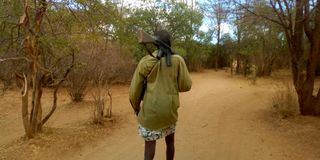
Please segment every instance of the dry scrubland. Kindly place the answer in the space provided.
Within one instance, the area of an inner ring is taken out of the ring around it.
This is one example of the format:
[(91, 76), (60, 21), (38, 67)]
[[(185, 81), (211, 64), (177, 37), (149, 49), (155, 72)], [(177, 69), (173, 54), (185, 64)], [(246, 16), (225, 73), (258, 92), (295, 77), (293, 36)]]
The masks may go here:
[[(176, 137), (176, 160), (232, 160), (236, 159), (243, 160), (315, 160), (320, 159), (320, 118), (314, 117), (291, 116), (296, 114), (295, 109), (282, 107), (278, 99), (291, 102), (289, 93), (281, 94), (283, 84), (287, 84), (285, 76), (270, 78), (258, 79), (256, 85), (252, 85), (250, 81), (240, 76), (232, 76), (224, 71), (216, 72), (209, 70), (199, 73), (192, 74), (194, 84), (191, 92), (181, 94), (181, 106), (179, 110), (179, 119)], [(63, 88), (59, 94), (57, 111), (46, 125), (42, 134), (31, 140), (26, 140), (21, 136), (24, 134), (20, 110), (20, 97), (18, 89), (12, 89), (0, 98), (0, 159), (39, 159), (43, 160), (56, 159), (88, 159), (129, 160), (142, 159), (143, 151), (143, 142), (136, 132), (136, 121), (128, 101), (128, 86), (117, 85), (112, 88), (114, 101), (113, 120), (105, 122), (104, 126), (92, 125), (91, 120), (93, 109), (93, 101), (90, 92), (84, 102), (78, 103), (71, 103), (67, 91)], [(163, 160), (165, 155), (164, 143), (159, 141), (155, 160)], [(50, 90), (46, 89), (43, 100), (43, 107), (50, 107), (51, 97)], [(290, 106), (296, 106), (293, 102)]]

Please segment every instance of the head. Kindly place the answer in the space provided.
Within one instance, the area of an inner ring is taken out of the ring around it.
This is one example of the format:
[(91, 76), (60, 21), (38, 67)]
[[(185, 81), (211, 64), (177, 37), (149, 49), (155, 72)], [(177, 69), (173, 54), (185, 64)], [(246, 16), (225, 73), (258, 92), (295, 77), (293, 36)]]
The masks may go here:
[(158, 38), (160, 40), (165, 43), (170, 47), (171, 47), (171, 37), (168, 31), (164, 30), (159, 30), (161, 31), (156, 31), (154, 34), (154, 36)]

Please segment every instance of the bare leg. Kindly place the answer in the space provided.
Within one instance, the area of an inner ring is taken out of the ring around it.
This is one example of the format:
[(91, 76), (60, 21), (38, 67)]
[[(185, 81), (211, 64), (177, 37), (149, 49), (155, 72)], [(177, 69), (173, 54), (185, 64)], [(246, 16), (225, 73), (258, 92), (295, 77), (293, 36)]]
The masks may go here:
[(174, 158), (175, 149), (174, 144), (174, 134), (175, 133), (171, 134), (165, 137), (166, 144), (167, 146), (166, 155), (166, 159), (169, 160), (173, 160)]
[(155, 153), (156, 141), (145, 141), (145, 149), (144, 156), (144, 160), (153, 160)]

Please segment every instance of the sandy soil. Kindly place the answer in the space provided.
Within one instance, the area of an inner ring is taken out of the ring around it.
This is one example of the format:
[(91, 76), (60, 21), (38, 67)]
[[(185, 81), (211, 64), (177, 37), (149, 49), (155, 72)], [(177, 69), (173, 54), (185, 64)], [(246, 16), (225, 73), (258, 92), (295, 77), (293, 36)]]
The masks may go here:
[[(272, 109), (272, 97), (274, 89), (274, 80), (268, 79), (259, 79), (256, 85), (251, 85), (249, 81), (239, 76), (232, 76), (223, 71), (216, 72), (209, 70), (200, 73), (192, 73), (193, 83), (192, 91), (180, 95), (181, 106), (179, 112), (179, 118), (176, 136), (176, 160), (183, 160), (303, 160), (320, 160), (320, 119), (315, 117), (305, 117), (299, 116), (283, 119)], [(137, 123), (128, 101), (128, 86), (113, 86), (114, 102), (114, 116), (113, 121), (109, 121), (103, 126), (90, 125), (90, 119), (92, 111), (92, 102), (89, 97), (82, 103), (71, 103), (65, 91), (60, 92), (59, 107), (44, 129), (44, 132), (34, 139), (28, 141), (21, 137), (23, 133), (20, 111), (20, 97), (17, 90), (11, 90), (0, 98), (0, 159), (36, 159), (47, 160), (51, 159), (100, 160), (104, 159), (111, 160), (136, 160), (143, 159), (143, 141), (137, 134)], [(162, 139), (157, 142), (156, 160), (165, 160), (165, 145)], [(46, 94), (43, 101), (44, 106), (49, 105), (51, 100), (50, 95)]]

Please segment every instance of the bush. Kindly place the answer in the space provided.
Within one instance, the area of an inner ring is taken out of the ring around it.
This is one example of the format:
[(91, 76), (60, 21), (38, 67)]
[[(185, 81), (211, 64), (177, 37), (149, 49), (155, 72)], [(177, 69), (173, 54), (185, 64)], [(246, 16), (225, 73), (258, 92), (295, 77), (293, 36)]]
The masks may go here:
[(69, 75), (66, 82), (67, 82), (67, 90), (70, 97), (73, 102), (81, 102), (85, 96), (86, 95), (86, 91), (89, 81), (90, 80), (88, 76), (87, 67), (82, 67), (78, 68), (75, 68)]
[[(73, 101), (77, 102), (82, 101), (86, 93), (87, 86), (93, 84), (95, 80), (101, 78), (99, 74), (101, 73), (105, 74), (102, 77), (101, 81), (107, 82), (111, 85), (115, 83), (127, 83), (131, 78), (134, 71), (133, 58), (129, 56), (125, 53), (120, 53), (119, 46), (115, 45), (111, 45), (106, 48), (104, 44), (84, 42), (79, 45), (79, 51), (77, 55), (76, 61), (82, 64), (71, 73), (70, 74), (67, 81), (67, 88), (70, 96)], [(125, 50), (125, 48), (122, 49)]]
[(294, 87), (291, 81), (286, 80), (282, 80), (282, 82), (275, 85), (275, 91), (273, 97), (273, 103), (272, 105), (275, 110), (280, 116), (281, 118), (285, 118), (297, 115), (299, 114), (298, 101), (297, 95), (295, 91)]
[[(13, 87), (14, 87), (14, 84), (16, 81), (15, 73), (23, 73), (21, 72), (27, 73), (23, 69), (26, 65), (27, 63), (23, 60), (7, 60), (9, 61), (0, 62), (1, 69), (0, 70), (0, 80), (2, 83), (2, 88), (0, 88), (4, 91)], [(17, 56), (13, 54), (11, 55), (5, 55), (5, 57), (15, 56)]]
[[(110, 88), (110, 86), (107, 81), (103, 81), (104, 77), (103, 71), (101, 71), (98, 76), (97, 79), (94, 80), (94, 83), (95, 89), (92, 95), (94, 102), (93, 119), (93, 123), (96, 124), (103, 124), (104, 120), (104, 116), (105, 117), (109, 118), (110, 121), (112, 117), (112, 94)], [(105, 107), (106, 98), (109, 97), (109, 106)]]

